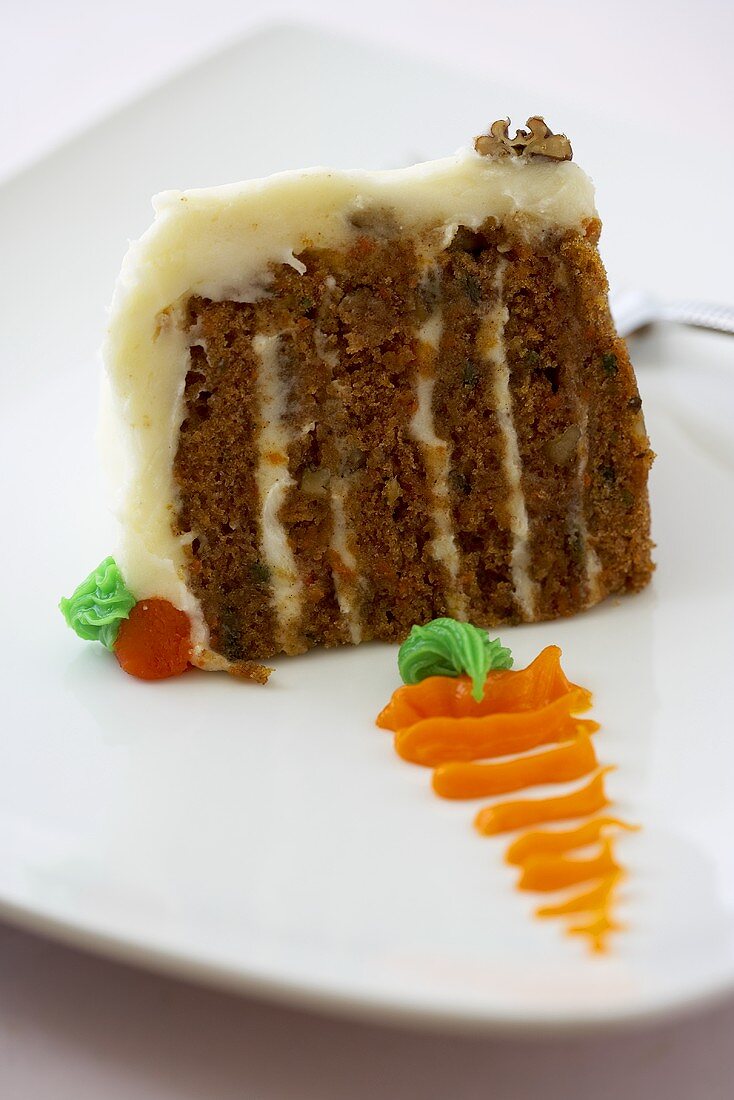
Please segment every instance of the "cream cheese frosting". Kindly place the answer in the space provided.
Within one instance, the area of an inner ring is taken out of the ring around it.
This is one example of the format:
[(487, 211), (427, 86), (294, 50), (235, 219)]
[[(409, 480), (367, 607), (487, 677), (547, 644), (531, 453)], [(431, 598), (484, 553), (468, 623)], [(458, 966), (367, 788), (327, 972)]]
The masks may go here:
[[(254, 301), (266, 294), (274, 265), (285, 264), (305, 271), (297, 256), (306, 248), (342, 248), (356, 235), (355, 220), (362, 211), (387, 210), (406, 236), (433, 232), (447, 244), (461, 225), (475, 230), (490, 216), (502, 221), (522, 213), (528, 234), (550, 228), (576, 228), (595, 215), (593, 186), (587, 175), (573, 162), (519, 157), (491, 158), (468, 149), (448, 158), (391, 171), (313, 169), (284, 172), (268, 178), (208, 189), (164, 192), (154, 200), (155, 222), (140, 240), (130, 245), (114, 294), (104, 352), (108, 382), (104, 391), (101, 435), (104, 448), (112, 451), (122, 542), (116, 554), (127, 583), (138, 599), (159, 595), (191, 616), (196, 664), (208, 663), (208, 632), (201, 609), (186, 581), (186, 547), (193, 536), (174, 533), (178, 496), (173, 470), (184, 409), (183, 393), (192, 343), (197, 342), (185, 322), (186, 303), (192, 295), (218, 300)], [(277, 546), (277, 532), (264, 532), (264, 541)], [(521, 545), (517, 545), (516, 566), (522, 567)], [(522, 541), (520, 516), (515, 534)], [(423, 339), (430, 344), (433, 334), (426, 331)]]

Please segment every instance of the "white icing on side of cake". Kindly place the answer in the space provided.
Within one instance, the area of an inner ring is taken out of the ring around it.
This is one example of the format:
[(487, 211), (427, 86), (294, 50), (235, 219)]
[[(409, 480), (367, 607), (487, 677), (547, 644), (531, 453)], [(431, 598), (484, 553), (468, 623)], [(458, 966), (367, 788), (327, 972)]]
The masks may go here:
[(129, 295), (130, 321), (119, 325), (115, 341), (109, 334), (104, 352), (108, 370), (102, 390), (98, 436), (104, 466), (113, 496), (113, 508), (121, 523), (121, 539), (115, 555), (128, 587), (138, 599), (155, 596), (163, 597), (188, 614), (192, 625), (193, 660), (198, 664), (206, 655), (210, 635), (199, 602), (186, 584), (186, 550), (192, 534), (175, 535), (172, 526), (177, 514), (178, 492), (173, 476), (173, 465), (184, 408), (184, 382), (190, 364), (189, 345), (180, 308), (174, 308), (151, 326), (144, 319), (146, 304), (157, 300), (146, 283), (138, 283)]
[[(519, 228), (529, 236), (550, 227), (574, 228), (595, 216), (592, 182), (576, 164), (538, 159), (481, 157), (472, 148), (445, 159), (393, 171), (342, 171), (317, 168), (211, 189), (164, 193), (155, 200), (156, 221), (126, 255), (115, 292), (104, 353), (113, 396), (105, 405), (101, 437), (117, 434), (125, 470), (116, 474), (123, 539), (116, 555), (128, 585), (138, 598), (161, 596), (191, 615), (196, 658), (203, 662), (209, 635), (200, 608), (186, 581), (186, 538), (173, 533), (179, 498), (173, 468), (184, 411), (183, 390), (189, 363), (189, 334), (186, 330), (185, 305), (191, 294), (219, 300), (254, 301), (266, 294), (272, 278), (271, 265), (287, 264), (302, 272), (303, 264), (296, 258), (305, 246), (343, 248), (356, 233), (349, 216), (356, 210), (374, 207), (389, 209), (405, 235), (431, 231), (448, 243), (459, 224), (477, 229), (489, 215), (503, 221), (523, 214)], [(269, 527), (268, 552), (285, 578), (293, 572), (277, 529), (277, 505), (285, 488), (281, 468), (266, 495)], [(519, 597), (530, 607), (530, 593), (522, 583), (522, 521), (517, 512), (515, 565)], [(284, 615), (292, 615), (299, 598), (278, 595)]]
[(288, 451), (291, 435), (283, 420), (287, 395), (280, 373), (280, 336), (258, 334), (251, 342), (259, 361), (256, 383), (260, 429), (257, 437), (258, 459), (256, 475), (261, 507), (261, 549), (263, 564), (269, 572), (273, 608), (276, 620), (275, 639), (280, 646), (285, 646), (289, 628), (300, 619), (303, 589), (286, 530), (278, 517), (288, 489), (295, 484), (288, 471)]
[(511, 569), (515, 598), (526, 621), (532, 621), (535, 615), (537, 586), (529, 574), (529, 524), (521, 481), (522, 463), (513, 416), (509, 366), (507, 362), (504, 331), (509, 315), (504, 299), (504, 277), (506, 261), (500, 257), (493, 280), (493, 288), (497, 295), (495, 303), (483, 320), (478, 339), (484, 361), (490, 365), (492, 372), (492, 384), (497, 420), (503, 440), (503, 470), (508, 487), (507, 505), (512, 538)]

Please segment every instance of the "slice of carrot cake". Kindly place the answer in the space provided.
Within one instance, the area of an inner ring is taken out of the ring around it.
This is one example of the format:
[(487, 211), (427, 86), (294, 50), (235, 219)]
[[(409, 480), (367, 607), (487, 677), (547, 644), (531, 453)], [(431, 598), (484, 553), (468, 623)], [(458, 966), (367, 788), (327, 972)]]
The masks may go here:
[(156, 222), (128, 252), (116, 290), (105, 354), (109, 382), (106, 425), (125, 461), (121, 546), (116, 560), (135, 600), (167, 600), (190, 619), (192, 663), (218, 669), (323, 645), (404, 639), (412, 625), (445, 615), (487, 626), (552, 619), (585, 609), (612, 593), (640, 590), (651, 576), (647, 475), (652, 458), (632, 366), (610, 318), (591, 180), (572, 162), (570, 142), (535, 118), (513, 138), (502, 121), (456, 156), (395, 171), (305, 170), (214, 189), (164, 193), (155, 200)]

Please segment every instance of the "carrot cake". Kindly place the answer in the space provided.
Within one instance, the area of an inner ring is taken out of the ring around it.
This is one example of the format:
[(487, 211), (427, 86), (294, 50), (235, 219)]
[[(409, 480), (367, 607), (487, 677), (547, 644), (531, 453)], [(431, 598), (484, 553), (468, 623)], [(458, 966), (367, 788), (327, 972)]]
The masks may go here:
[(304, 170), (213, 189), (163, 193), (155, 201), (156, 222), (127, 253), (115, 294), (105, 352), (108, 379), (104, 435), (115, 451), (123, 536), (116, 561), (133, 600), (167, 601), (191, 622), (190, 662), (202, 668), (228, 668), (321, 646), (403, 640), (412, 626), (444, 615), (486, 626), (553, 619), (586, 609), (613, 593), (639, 591), (651, 577), (647, 474), (652, 459), (633, 370), (610, 317), (592, 182), (573, 161), (569, 141), (534, 117), (513, 137), (503, 120), (455, 156), (395, 171)]

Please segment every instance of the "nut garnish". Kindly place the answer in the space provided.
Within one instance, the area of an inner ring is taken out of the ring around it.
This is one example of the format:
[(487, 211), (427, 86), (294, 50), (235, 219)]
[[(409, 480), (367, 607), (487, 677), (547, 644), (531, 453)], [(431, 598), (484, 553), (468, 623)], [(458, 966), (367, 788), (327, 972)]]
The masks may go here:
[(476, 151), (481, 155), (496, 157), (515, 156), (540, 156), (555, 160), (572, 160), (572, 148), (569, 140), (564, 134), (554, 134), (540, 116), (533, 116), (527, 120), (528, 130), (518, 129), (514, 137), (509, 136), (510, 119), (497, 120), (492, 124), (488, 133), (477, 137), (474, 143)]

